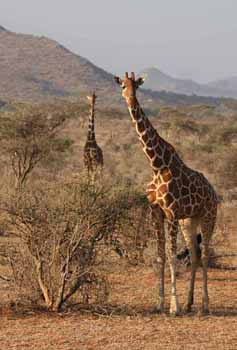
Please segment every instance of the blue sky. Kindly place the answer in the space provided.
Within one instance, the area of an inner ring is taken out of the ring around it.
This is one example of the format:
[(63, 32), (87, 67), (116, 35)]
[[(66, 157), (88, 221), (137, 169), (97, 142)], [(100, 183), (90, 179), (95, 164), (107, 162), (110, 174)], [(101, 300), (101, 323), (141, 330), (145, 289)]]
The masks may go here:
[(233, 76), (237, 76), (237, 23), (236, 19), (237, 9), (237, 0), (231, 0), (130, 0), (93, 0), (89, 1), (77, 0), (0, 0), (0, 24), (13, 31), (48, 36), (58, 41), (73, 51), (87, 58), (104, 69), (114, 73), (122, 73), (127, 70), (139, 71), (150, 66), (154, 66), (176, 77), (193, 79), (202, 82)]

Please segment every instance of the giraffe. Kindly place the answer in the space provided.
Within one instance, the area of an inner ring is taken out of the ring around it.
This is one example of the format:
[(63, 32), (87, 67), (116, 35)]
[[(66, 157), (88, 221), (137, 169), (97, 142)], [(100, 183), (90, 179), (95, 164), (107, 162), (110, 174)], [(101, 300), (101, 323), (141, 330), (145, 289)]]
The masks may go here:
[(209, 313), (208, 304), (207, 276), (209, 243), (214, 229), (217, 213), (217, 196), (213, 188), (203, 174), (188, 167), (179, 156), (174, 147), (161, 137), (149, 120), (140, 106), (136, 96), (136, 91), (143, 83), (145, 79), (141, 77), (136, 80), (133, 72), (130, 78), (126, 72), (123, 80), (118, 77), (114, 77), (115, 81), (122, 89), (122, 95), (126, 101), (130, 115), (153, 173), (152, 181), (147, 186), (146, 192), (151, 208), (151, 218), (155, 226), (155, 230), (157, 242), (157, 259), (159, 286), (159, 296), (157, 308), (157, 312), (164, 312), (164, 277), (166, 249), (165, 222), (167, 223), (168, 260), (170, 265), (171, 285), (170, 315), (178, 315), (181, 311), (177, 296), (176, 285), (176, 259), (177, 237), (179, 225), (184, 236), (186, 244), (190, 252), (191, 258), (191, 277), (189, 285), (187, 301), (184, 307), (184, 311), (190, 312), (194, 301), (194, 292), (195, 278), (199, 257), (198, 251), (197, 232), (198, 227), (201, 227), (202, 237), (202, 248), (201, 255), (203, 274), (203, 284), (202, 313)]
[(88, 133), (86, 142), (84, 148), (84, 165), (88, 172), (88, 178), (94, 182), (97, 170), (102, 170), (103, 166), (103, 154), (101, 149), (98, 145), (96, 141), (95, 134), (94, 115), (95, 109), (95, 101), (97, 97), (94, 92), (91, 96), (87, 96), (87, 97), (90, 102), (91, 109), (90, 110), (88, 126)]

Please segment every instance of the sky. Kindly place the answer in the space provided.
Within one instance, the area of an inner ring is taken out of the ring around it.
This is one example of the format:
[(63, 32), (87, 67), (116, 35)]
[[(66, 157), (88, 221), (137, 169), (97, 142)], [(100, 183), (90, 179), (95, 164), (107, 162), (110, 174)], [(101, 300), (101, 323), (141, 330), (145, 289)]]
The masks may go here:
[(232, 76), (237, 76), (237, 19), (237, 0), (231, 0), (74, 0), (0, 0), (0, 25), (11, 31), (49, 37), (56, 40), (74, 52), (88, 59), (105, 70), (117, 74), (121, 74), (125, 71), (133, 71), (138, 72), (150, 66), (155, 67), (172, 76), (185, 79), (192, 79), (203, 83)]

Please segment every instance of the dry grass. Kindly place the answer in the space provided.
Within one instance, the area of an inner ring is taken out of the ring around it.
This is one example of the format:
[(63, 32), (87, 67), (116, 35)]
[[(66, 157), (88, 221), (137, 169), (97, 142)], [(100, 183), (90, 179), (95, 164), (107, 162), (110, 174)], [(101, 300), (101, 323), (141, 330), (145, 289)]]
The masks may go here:
[[(197, 283), (196, 298), (194, 310), (191, 314), (173, 318), (166, 315), (155, 315), (152, 310), (156, 302), (156, 278), (152, 270), (146, 267), (130, 267), (116, 264), (110, 267), (111, 271), (110, 275), (111, 291), (110, 304), (102, 307), (94, 306), (87, 308), (80, 305), (72, 307), (69, 312), (56, 315), (39, 312), (13, 312), (2, 308), (1, 318), (0, 345), (1, 350), (10, 349), (55, 349), (59, 350), (82, 349), (114, 349), (187, 349), (236, 349), (237, 339), (237, 271), (210, 270), (209, 277), (209, 286), (211, 315), (203, 317), (197, 313), (200, 306), (202, 278), (200, 270), (197, 276)], [(186, 289), (190, 271), (183, 271), (178, 277), (178, 287), (181, 304), (185, 301)], [(168, 288), (168, 275), (165, 282)]]
[[(237, 270), (227, 270), (232, 266), (237, 266), (236, 257), (226, 257), (219, 260), (227, 269), (210, 269), (209, 275), (210, 315), (205, 317), (198, 315), (201, 304), (202, 278), (201, 270), (197, 273), (196, 299), (192, 314), (172, 318), (168, 316), (169, 275), (166, 276), (166, 315), (157, 315), (152, 312), (157, 300), (156, 276), (151, 267), (147, 265), (132, 267), (117, 259), (104, 267), (103, 273), (109, 278), (111, 288), (108, 305), (93, 305), (86, 307), (80, 304), (72, 306), (67, 312), (58, 315), (29, 310), (18, 305), (13, 308), (7, 307), (13, 299), (14, 293), (5, 282), (0, 280), (1, 304), (0, 350), (15, 349), (66, 349), (94, 349), (137, 349), (237, 349)], [(98, 143), (103, 149), (105, 161), (105, 172), (111, 176), (127, 178), (141, 188), (150, 180), (151, 173), (135, 132), (124, 106), (124, 115), (111, 116), (101, 111), (97, 115), (96, 126)], [(187, 135), (185, 130), (179, 130), (179, 137), (173, 116), (151, 118), (154, 125), (163, 137), (167, 138), (181, 153), (187, 164), (205, 173), (221, 194), (225, 194), (225, 186), (220, 185), (215, 165), (224, 159), (226, 152), (237, 146), (215, 143), (215, 136), (223, 126), (218, 124), (218, 119), (212, 115), (207, 120), (203, 119), (197, 121), (198, 127), (209, 128), (209, 133), (201, 135)], [(237, 252), (236, 234), (237, 230), (235, 221), (236, 203), (225, 202), (221, 207), (215, 239), (218, 254), (232, 254)], [(74, 140), (74, 153), (68, 162), (64, 173), (76, 174), (82, 172), (82, 154), (87, 132), (87, 118), (85, 114), (84, 127), (82, 118), (71, 120), (63, 132)], [(178, 277), (178, 291), (181, 303), (185, 301), (190, 271), (181, 270)], [(225, 127), (237, 123), (236, 119), (226, 119)], [(0, 274), (8, 275), (8, 267), (2, 264)], [(46, 175), (41, 168), (34, 173)], [(196, 109), (190, 119), (198, 113)], [(6, 239), (1, 237), (0, 245)], [(211, 133), (212, 141), (208, 140)], [(170, 127), (166, 127), (169, 121)]]
[[(0, 280), (2, 309), (0, 308), (1, 325), (0, 334), (0, 349), (4, 350), (19, 349), (47, 349), (51, 350), (90, 349), (116, 349), (149, 349), (236, 349), (237, 337), (237, 269), (232, 270), (228, 268), (237, 268), (237, 256), (219, 259), (226, 269), (209, 269), (209, 285), (210, 307), (210, 316), (200, 316), (199, 311), (201, 306), (202, 290), (202, 272), (200, 267), (197, 276), (195, 302), (192, 313), (174, 318), (168, 315), (169, 301), (169, 272), (167, 267), (166, 278), (166, 315), (159, 315), (154, 313), (154, 309), (157, 299), (157, 279), (152, 267), (147, 264), (135, 266), (131, 266), (124, 260), (114, 255), (104, 262), (101, 273), (108, 278), (110, 286), (110, 293), (107, 305), (87, 305), (79, 304), (69, 305), (68, 310), (58, 314), (48, 313), (17, 304), (10, 306), (15, 294), (6, 282)], [(190, 271), (180, 266), (178, 277), (178, 293), (181, 305), (185, 303)], [(225, 253), (237, 252), (234, 237), (230, 234), (228, 246), (221, 243)], [(9, 268), (5, 265), (1, 267), (1, 274), (7, 274)], [(9, 242), (9, 238), (4, 238), (5, 244)], [(228, 224), (227, 213), (224, 218)]]

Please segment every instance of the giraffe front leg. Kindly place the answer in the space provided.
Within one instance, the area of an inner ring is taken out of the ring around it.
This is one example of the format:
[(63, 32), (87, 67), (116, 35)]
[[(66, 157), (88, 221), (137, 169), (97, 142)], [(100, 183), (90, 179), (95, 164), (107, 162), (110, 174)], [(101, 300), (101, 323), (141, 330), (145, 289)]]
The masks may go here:
[(168, 250), (169, 254), (168, 255), (170, 267), (171, 281), (171, 293), (170, 310), (170, 314), (175, 316), (179, 314), (180, 312), (180, 308), (177, 295), (176, 288), (176, 259), (177, 241), (178, 223), (179, 222), (175, 221), (173, 222), (169, 222), (168, 225)]
[(156, 206), (152, 207), (151, 206), (152, 217), (153, 223), (155, 227), (155, 231), (157, 248), (157, 258), (155, 262), (157, 272), (158, 276), (158, 283), (159, 293), (158, 304), (156, 308), (156, 311), (160, 313), (164, 312), (164, 288), (165, 266), (165, 240), (164, 219), (164, 215), (160, 207)]
[(198, 261), (199, 257), (198, 255), (199, 249), (197, 239), (197, 233), (198, 219), (194, 218), (189, 218), (182, 220), (180, 223), (181, 230), (183, 234), (186, 244), (189, 250), (191, 261), (191, 275), (190, 284), (188, 292), (188, 296), (186, 304), (184, 306), (183, 310), (186, 312), (190, 312), (194, 301), (194, 293), (195, 279)]
[(157, 265), (159, 284), (159, 297), (158, 301), (157, 310), (159, 312), (164, 312), (164, 288), (165, 268), (165, 234), (163, 230), (156, 230), (157, 242)]

